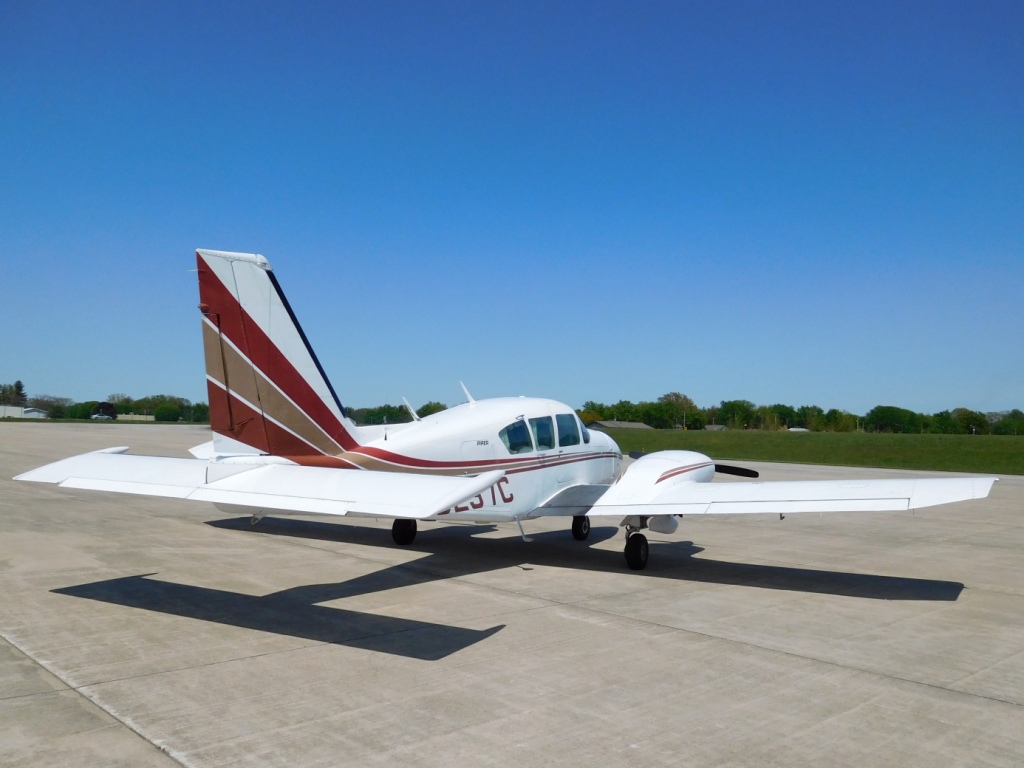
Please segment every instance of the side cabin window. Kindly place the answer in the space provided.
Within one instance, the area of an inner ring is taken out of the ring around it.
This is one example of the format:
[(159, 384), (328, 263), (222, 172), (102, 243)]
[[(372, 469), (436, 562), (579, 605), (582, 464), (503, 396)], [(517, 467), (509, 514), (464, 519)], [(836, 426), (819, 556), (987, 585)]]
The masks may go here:
[(555, 439), (553, 423), (551, 416), (530, 419), (530, 423), (537, 448), (540, 451), (553, 449), (555, 446)]
[(518, 420), (504, 428), (499, 432), (499, 436), (502, 442), (510, 454), (515, 454), (531, 452), (533, 448), (530, 437), (530, 432), (524, 420)]
[(577, 420), (574, 414), (557, 414), (555, 418), (558, 432), (558, 440), (561, 447), (580, 445), (580, 434)]

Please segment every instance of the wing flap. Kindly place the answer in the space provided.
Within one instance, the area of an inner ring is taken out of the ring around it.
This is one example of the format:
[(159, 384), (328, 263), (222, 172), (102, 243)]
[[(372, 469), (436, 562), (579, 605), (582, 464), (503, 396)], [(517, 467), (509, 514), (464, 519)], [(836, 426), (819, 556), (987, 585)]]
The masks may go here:
[(583, 484), (563, 489), (531, 513), (529, 517), (556, 516), (573, 516), (586, 514), (593, 506), (608, 490), (610, 486), (603, 484)]
[(152, 483), (143, 483), (117, 480), (71, 477), (58, 484), (62, 487), (76, 489), (122, 493), (172, 498), (186, 499), (193, 491), (193, 487)]

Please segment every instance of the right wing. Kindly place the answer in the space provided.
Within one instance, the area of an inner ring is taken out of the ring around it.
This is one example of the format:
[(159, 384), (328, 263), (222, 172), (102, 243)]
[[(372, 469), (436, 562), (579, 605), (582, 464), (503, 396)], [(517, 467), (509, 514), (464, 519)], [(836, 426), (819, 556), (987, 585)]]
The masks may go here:
[(906, 510), (987, 497), (996, 478), (991, 477), (913, 478), (888, 479), (711, 483), (715, 464), (703, 454), (686, 451), (661, 451), (646, 455), (630, 465), (622, 477), (594, 502), (589, 515), (618, 515), (647, 517), (669, 515), (889, 511)]
[(637, 499), (632, 493), (619, 494), (615, 485), (593, 505), (590, 514), (638, 515), (642, 516), (696, 514), (739, 514), (820, 512), (900, 511), (987, 497), (996, 478), (969, 478), (852, 480), (709, 483), (682, 483), (645, 499)]
[(79, 455), (18, 475), (15, 480), (58, 484), (62, 487), (168, 497), (235, 505), (271, 512), (427, 519), (486, 490), (504, 475), (500, 470), (473, 476), (442, 476), (301, 466), (293, 463), (264, 463), (271, 456), (234, 463), (181, 458), (126, 455), (126, 446)]

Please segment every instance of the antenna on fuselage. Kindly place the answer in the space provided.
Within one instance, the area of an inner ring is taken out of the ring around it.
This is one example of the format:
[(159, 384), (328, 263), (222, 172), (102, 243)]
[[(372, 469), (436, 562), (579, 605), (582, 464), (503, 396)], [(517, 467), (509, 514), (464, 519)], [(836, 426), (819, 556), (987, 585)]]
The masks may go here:
[(467, 398), (469, 403), (472, 404), (476, 403), (476, 400), (472, 396), (468, 390), (465, 384), (460, 380), (460, 385), (462, 388), (464, 393)]
[(407, 399), (403, 395), (403, 401), (410, 414), (414, 421), (420, 421), (421, 419), (415, 411)]

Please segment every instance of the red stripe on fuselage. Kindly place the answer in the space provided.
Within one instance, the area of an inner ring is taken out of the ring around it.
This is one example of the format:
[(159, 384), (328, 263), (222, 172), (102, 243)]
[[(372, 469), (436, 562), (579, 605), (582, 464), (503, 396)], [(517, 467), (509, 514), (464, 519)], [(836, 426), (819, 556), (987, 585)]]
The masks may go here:
[(346, 450), (353, 450), (358, 444), (347, 431), (337, 417), (283, 353), (246, 311), (232, 293), (206, 264), (201, 256), (197, 254), (201, 306), (206, 315), (216, 315), (218, 319), (211, 318), (221, 331), (242, 354), (334, 440)]
[(395, 453), (371, 446), (362, 446), (351, 452), (364, 455), (403, 467), (424, 470), (462, 468), (478, 470), (501, 468), (509, 466), (532, 468), (536, 465), (541, 466), (552, 466), (597, 458), (613, 458), (620, 455), (610, 452), (561, 454), (539, 456), (535, 455), (520, 459), (514, 458), (480, 460), (474, 461), (442, 461), (422, 459)]
[(293, 461), (297, 464), (304, 466), (345, 469), (350, 470), (358, 470), (362, 468), (355, 464), (338, 457), (323, 455), (318, 455), (287, 456), (283, 457)]

